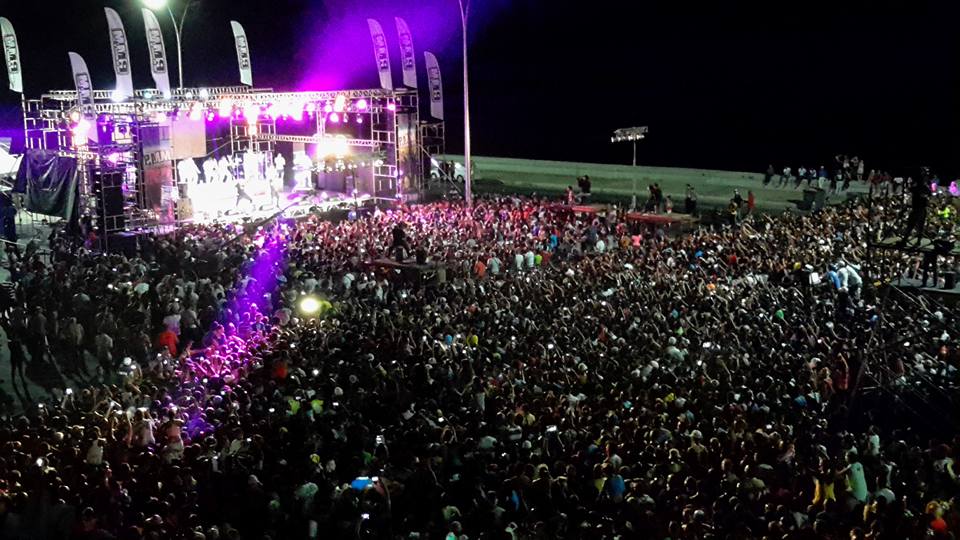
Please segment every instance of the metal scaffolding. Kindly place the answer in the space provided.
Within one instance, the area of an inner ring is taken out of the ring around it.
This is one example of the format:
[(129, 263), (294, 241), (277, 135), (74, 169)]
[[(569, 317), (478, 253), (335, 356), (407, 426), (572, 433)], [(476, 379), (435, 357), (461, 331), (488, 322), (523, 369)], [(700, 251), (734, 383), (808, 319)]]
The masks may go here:
[[(147, 205), (144, 168), (160, 159), (167, 160), (175, 179), (178, 171), (172, 155), (144, 155), (144, 139), (148, 133), (171, 129), (169, 119), (185, 115), (206, 119), (207, 125), (215, 121), (229, 122), (230, 153), (275, 151), (277, 143), (320, 144), (332, 136), (328, 128), (333, 114), (350, 115), (358, 123), (369, 122), (369, 137), (339, 137), (340, 144), (368, 149), (373, 159), (363, 163), (373, 180), (374, 196), (416, 198), (423, 186), (431, 150), (439, 149), (436, 130), (425, 148), (420, 124), (418, 96), (416, 90), (352, 90), (313, 92), (283, 92), (235, 86), (229, 87), (176, 89), (166, 98), (151, 90), (137, 90), (131, 100), (115, 102), (111, 91), (93, 91), (93, 105), (82, 114), (76, 91), (49, 91), (37, 99), (23, 99), (24, 129), (27, 149), (53, 150), (58, 156), (77, 158), (80, 172), (79, 199), (80, 217), (95, 220), (106, 249), (112, 235), (127, 232), (134, 233), (179, 225), (180, 213), (175, 210), (171, 217)], [(308, 134), (286, 132), (277, 122), (299, 114)], [(89, 123), (89, 133), (81, 136), (79, 125)], [(204, 137), (210, 145), (209, 127)], [(169, 131), (161, 134), (169, 139)]]

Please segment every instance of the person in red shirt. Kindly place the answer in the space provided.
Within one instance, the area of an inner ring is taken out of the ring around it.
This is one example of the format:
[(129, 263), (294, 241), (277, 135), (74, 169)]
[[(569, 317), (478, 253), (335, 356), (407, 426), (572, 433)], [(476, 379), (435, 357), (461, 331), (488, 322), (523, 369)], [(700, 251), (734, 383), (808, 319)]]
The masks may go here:
[(487, 268), (483, 261), (478, 259), (474, 265), (473, 270), (476, 278), (481, 280), (485, 278)]
[(167, 349), (173, 357), (177, 357), (177, 351), (178, 339), (175, 333), (167, 327), (166, 329), (157, 336), (156, 343), (157, 347), (166, 347)]
[(755, 196), (752, 191), (748, 191), (747, 206), (747, 215), (751, 215), (753, 213), (755, 206)]

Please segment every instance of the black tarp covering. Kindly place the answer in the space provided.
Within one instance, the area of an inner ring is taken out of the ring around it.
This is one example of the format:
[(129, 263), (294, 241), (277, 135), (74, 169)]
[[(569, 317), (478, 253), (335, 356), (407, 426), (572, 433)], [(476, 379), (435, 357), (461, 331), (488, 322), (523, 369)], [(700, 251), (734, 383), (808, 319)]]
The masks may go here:
[(41, 149), (28, 149), (25, 153), (17, 175), (14, 191), (25, 194), (25, 204), (27, 211), (45, 215), (62, 217), (70, 222), (75, 216), (76, 212), (79, 172), (77, 159), (68, 157), (57, 156), (55, 152)]

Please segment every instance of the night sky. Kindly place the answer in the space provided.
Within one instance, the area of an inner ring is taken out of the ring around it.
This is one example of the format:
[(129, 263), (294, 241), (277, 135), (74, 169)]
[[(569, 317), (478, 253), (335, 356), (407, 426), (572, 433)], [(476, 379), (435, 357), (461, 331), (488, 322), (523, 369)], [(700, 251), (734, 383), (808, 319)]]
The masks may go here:
[[(654, 2), (586, 0), (474, 0), (471, 28), (471, 74), (474, 121), (474, 152), (481, 155), (628, 163), (630, 147), (610, 145), (609, 136), (615, 128), (648, 124), (651, 133), (638, 152), (640, 163), (760, 171), (769, 163), (818, 166), (835, 153), (863, 155), (869, 168), (930, 164), (948, 174), (960, 173), (957, 126), (960, 121), (960, 38), (955, 29), (960, 19), (960, 3), (880, 0), (829, 2)], [(460, 150), (462, 106), (457, 0), (334, 0), (202, 0), (187, 21), (184, 64), (188, 86), (235, 84), (238, 78), (229, 20), (239, 20), (248, 31), (256, 85), (285, 89), (373, 88), (378, 83), (365, 18), (378, 17), (391, 41), (395, 84), (399, 84), (399, 56), (392, 16), (403, 16), (410, 24), (418, 54), (421, 87), (425, 86), (422, 50), (435, 51), (444, 70), (450, 150)], [(71, 85), (67, 51), (74, 50), (86, 58), (97, 88), (112, 88), (113, 80), (103, 5), (119, 10), (129, 35), (136, 87), (152, 86), (137, 0), (1, 0), (0, 14), (11, 19), (18, 33), (28, 95)], [(19, 97), (7, 91), (5, 71), (0, 77), (0, 119), (4, 133), (19, 124)], [(173, 30), (165, 13), (160, 15), (173, 71), (175, 59)]]

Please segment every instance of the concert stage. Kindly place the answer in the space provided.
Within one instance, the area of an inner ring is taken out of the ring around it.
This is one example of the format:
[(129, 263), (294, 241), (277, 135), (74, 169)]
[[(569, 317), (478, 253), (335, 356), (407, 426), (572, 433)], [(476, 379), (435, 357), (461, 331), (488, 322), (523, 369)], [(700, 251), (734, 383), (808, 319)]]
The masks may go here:
[[(899, 244), (903, 238), (895, 236), (887, 238), (875, 243), (871, 244), (872, 248), (884, 250), (900, 251), (905, 253), (922, 254), (931, 252), (933, 248), (933, 243), (931, 239), (925, 238), (921, 240), (918, 245), (915, 239), (911, 239), (906, 246), (901, 247)], [(951, 256), (960, 256), (960, 243), (958, 243), (949, 254)]]
[(692, 227), (699, 223), (699, 219), (689, 214), (657, 214), (641, 212), (628, 212), (625, 219), (630, 222), (660, 226), (669, 226), (678, 225), (682, 227)]
[[(118, 101), (110, 90), (93, 90), (81, 97), (77, 91), (49, 91), (37, 99), (23, 99), (26, 152), (27, 157), (54, 156), (53, 164), (64, 170), (77, 170), (72, 184), (63, 181), (64, 190), (75, 190), (80, 216), (96, 223), (105, 252), (111, 239), (124, 232), (167, 232), (185, 224), (262, 218), (290, 205), (287, 193), (340, 193), (341, 198), (295, 203), (285, 215), (295, 218), (309, 212), (338, 208), (347, 209), (369, 199), (415, 199), (421, 188), (426, 151), (420, 136), (419, 94), (416, 90), (398, 89), (347, 90), (320, 92), (280, 92), (243, 86), (177, 89), (164, 96), (151, 89), (134, 91), (133, 96)], [(36, 169), (29, 177), (39, 183), (48, 171)]]
[(391, 279), (398, 279), (403, 282), (421, 285), (444, 283), (446, 279), (446, 266), (440, 263), (428, 260), (425, 264), (417, 264), (414, 258), (407, 258), (402, 263), (390, 258), (382, 257), (366, 263), (374, 270)]
[[(905, 292), (914, 292), (933, 297), (939, 301), (952, 306), (960, 303), (960, 284), (954, 284), (953, 288), (947, 289), (931, 287), (923, 287), (921, 279), (905, 278), (898, 278), (889, 284)], [(932, 276), (928, 283), (932, 283)]]

